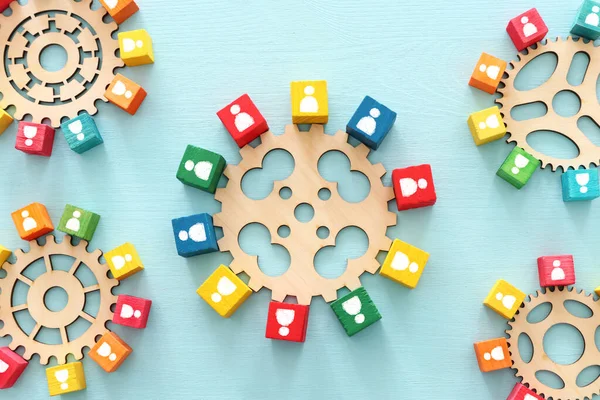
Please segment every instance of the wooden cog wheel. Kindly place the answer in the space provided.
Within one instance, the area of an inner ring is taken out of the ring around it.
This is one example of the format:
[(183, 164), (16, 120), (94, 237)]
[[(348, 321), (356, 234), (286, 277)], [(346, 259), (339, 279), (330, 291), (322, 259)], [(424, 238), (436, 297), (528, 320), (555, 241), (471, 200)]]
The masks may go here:
[[(334, 135), (325, 135), (323, 126), (313, 124), (308, 132), (301, 132), (295, 124), (286, 126), (284, 135), (275, 136), (270, 130), (261, 136), (262, 143), (255, 148), (248, 146), (241, 149), (242, 161), (236, 166), (228, 166), (224, 173), (229, 180), (227, 186), (216, 191), (215, 198), (222, 203), (222, 211), (214, 216), (215, 225), (223, 228), (224, 237), (219, 241), (220, 251), (230, 251), (234, 259), (229, 267), (236, 273), (245, 272), (250, 278), (249, 285), (255, 292), (265, 287), (271, 290), (273, 300), (284, 301), (286, 296), (295, 296), (300, 304), (309, 305), (312, 297), (321, 295), (327, 302), (337, 299), (337, 290), (343, 287), (353, 290), (361, 286), (359, 276), (366, 271), (374, 274), (379, 267), (376, 257), (379, 252), (389, 250), (392, 241), (386, 236), (387, 227), (396, 225), (396, 215), (388, 210), (388, 201), (394, 198), (393, 190), (383, 185), (381, 178), (386, 172), (382, 164), (373, 165), (367, 158), (370, 150), (362, 144), (354, 147), (347, 142), (348, 135), (340, 130)], [(319, 250), (327, 246), (334, 246), (337, 233), (349, 226), (359, 227), (368, 235), (369, 247), (362, 257), (348, 261), (346, 271), (339, 277), (332, 279), (325, 278), (318, 274), (314, 266), (314, 257)], [(260, 270), (257, 257), (246, 254), (239, 246), (239, 234), (244, 227), (252, 223), (260, 223), (269, 229), (272, 243), (281, 245), (288, 250), (291, 260), (290, 268), (281, 276), (268, 276)], [(371, 188), (368, 197), (358, 203), (349, 203), (342, 199), (337, 190), (337, 185), (322, 178), (318, 170), (319, 159), (329, 151), (339, 151), (347, 156), (352, 170), (361, 172), (368, 178)], [(264, 157), (270, 152), (277, 149), (286, 150), (295, 160), (295, 170), (286, 180), (276, 182), (270, 195), (261, 200), (250, 200), (243, 192), (241, 186), (243, 176), (252, 169), (261, 168)], [(307, 223), (299, 222), (294, 215), (295, 208), (302, 203), (310, 204), (314, 209), (314, 218)], [(325, 240), (317, 237), (317, 228), (325, 226), (331, 233)], [(280, 226), (290, 227), (290, 235), (284, 238), (277, 235)], [(332, 193), (328, 200), (320, 199), (318, 193), (324, 187)], [(293, 194), (286, 200), (279, 195), (282, 188), (290, 188)]]

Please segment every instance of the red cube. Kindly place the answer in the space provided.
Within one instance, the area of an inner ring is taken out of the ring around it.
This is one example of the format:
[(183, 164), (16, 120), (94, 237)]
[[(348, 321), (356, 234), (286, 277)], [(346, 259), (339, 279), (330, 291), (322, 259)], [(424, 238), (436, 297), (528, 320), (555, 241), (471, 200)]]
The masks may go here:
[(525, 386), (519, 383), (517, 383), (514, 387), (509, 396), (506, 400), (545, 400), (541, 396), (529, 389)]
[(530, 10), (510, 20), (506, 30), (518, 51), (521, 51), (534, 44), (542, 40), (548, 34), (548, 29), (545, 23), (535, 7)]
[(20, 121), (18, 125), (18, 129), (15, 148), (28, 154), (50, 157), (52, 153), (53, 145), (55, 134), (55, 130), (51, 127), (47, 125), (28, 122)]
[(13, 0), (0, 0), (0, 13), (4, 12), (9, 6), (10, 4)]
[(269, 305), (266, 330), (266, 338), (289, 341), (300, 342), (304, 342), (305, 340), (308, 321), (309, 309), (309, 305), (302, 305), (276, 302), (272, 301)]
[(399, 211), (423, 207), (431, 206), (435, 204), (437, 199), (432, 174), (431, 168), (429, 164), (414, 166), (406, 168), (393, 170), (392, 177), (393, 186), (397, 204)]
[(561, 286), (566, 286), (575, 284), (576, 278), (575, 280), (574, 260), (572, 255), (562, 255), (558, 256), (546, 256), (538, 258), (538, 268), (540, 287)]
[(7, 347), (2, 347), (0, 350), (0, 389), (6, 389), (13, 386), (27, 367), (28, 362), (19, 355), (11, 350)]
[(119, 295), (117, 301), (115, 312), (113, 318), (113, 322), (117, 324), (133, 328), (140, 329), (146, 328), (152, 302), (151, 300), (136, 297), (127, 295)]
[(248, 95), (246, 93), (216, 113), (217, 115), (240, 148), (243, 147), (264, 133), (269, 130), (269, 128), (266, 121)]

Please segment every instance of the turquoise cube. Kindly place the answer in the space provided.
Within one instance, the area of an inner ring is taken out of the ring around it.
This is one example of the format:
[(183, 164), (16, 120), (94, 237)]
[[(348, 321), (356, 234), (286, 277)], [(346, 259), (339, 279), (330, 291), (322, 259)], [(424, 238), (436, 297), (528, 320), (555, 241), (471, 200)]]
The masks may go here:
[(566, 202), (581, 201), (589, 201), (600, 197), (600, 187), (598, 171), (594, 167), (594, 169), (567, 170), (562, 176), (562, 184), (563, 200)]
[(365, 97), (348, 123), (346, 129), (348, 134), (366, 145), (370, 148), (376, 150), (380, 146), (392, 127), (398, 114), (382, 104), (378, 102), (369, 96)]
[(600, 36), (600, 2), (592, 0), (584, 0), (578, 11), (576, 19), (571, 30), (571, 34), (592, 40), (597, 40)]
[(540, 161), (524, 150), (518, 147), (515, 147), (508, 156), (497, 172), (497, 175), (518, 189), (521, 189), (531, 178), (540, 165)]
[(189, 257), (219, 251), (212, 216), (206, 213), (203, 213), (194, 215), (178, 218), (172, 220), (172, 225), (178, 254), (183, 257)]
[(79, 154), (81, 154), (103, 143), (103, 140), (92, 117), (88, 113), (84, 113), (60, 125), (69, 146), (72, 150)]

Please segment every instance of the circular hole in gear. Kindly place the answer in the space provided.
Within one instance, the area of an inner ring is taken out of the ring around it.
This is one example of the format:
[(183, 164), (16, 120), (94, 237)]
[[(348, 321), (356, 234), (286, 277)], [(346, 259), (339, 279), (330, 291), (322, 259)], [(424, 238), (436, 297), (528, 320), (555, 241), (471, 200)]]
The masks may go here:
[(330, 233), (329, 229), (327, 227), (323, 226), (322, 226), (317, 229), (317, 236), (321, 239), (326, 239), (329, 237)]
[(301, 203), (295, 208), (294, 213), (294, 214), (296, 218), (299, 222), (306, 223), (312, 220), (314, 216), (314, 209), (310, 204), (306, 203)]
[(54, 312), (58, 312), (63, 310), (67, 306), (68, 302), (68, 293), (61, 287), (52, 287), (45, 293), (44, 298), (44, 303), (47, 309)]
[(329, 200), (331, 196), (331, 191), (327, 188), (323, 188), (319, 190), (318, 195), (321, 200)]
[(278, 235), (283, 238), (287, 238), (290, 235), (291, 231), (289, 227), (285, 225), (283, 225), (279, 227), (277, 231)]
[(292, 197), (292, 192), (291, 188), (287, 187), (284, 187), (280, 189), (279, 194), (282, 199), (286, 200)]
[(557, 114), (563, 117), (571, 117), (575, 115), (580, 111), (581, 107), (581, 100), (577, 94), (572, 91), (568, 90), (564, 90), (559, 92), (554, 96), (552, 104), (553, 108)]
[(44, 69), (49, 72), (54, 72), (62, 70), (65, 66), (67, 62), (67, 52), (61, 45), (55, 44), (51, 44), (43, 49), (40, 54), (40, 58), (39, 62)]
[(546, 333), (543, 338), (543, 344), (544, 350), (548, 357), (554, 362), (561, 365), (570, 365), (578, 361), (582, 356), (585, 349), (584, 339), (580, 331), (575, 327), (569, 324), (563, 323), (559, 323), (552, 326)]

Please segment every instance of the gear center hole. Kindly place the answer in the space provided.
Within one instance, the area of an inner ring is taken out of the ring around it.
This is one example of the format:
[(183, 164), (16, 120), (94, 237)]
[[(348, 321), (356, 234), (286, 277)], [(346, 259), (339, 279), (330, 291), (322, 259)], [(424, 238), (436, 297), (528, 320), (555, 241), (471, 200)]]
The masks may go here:
[(554, 109), (557, 114), (563, 117), (571, 117), (579, 113), (581, 106), (581, 100), (578, 95), (574, 92), (569, 90), (564, 90), (559, 92), (554, 96), (553, 100), (552, 105)]
[(56, 286), (51, 288), (45, 293), (44, 298), (44, 303), (47, 309), (54, 312), (59, 312), (63, 310), (67, 306), (69, 298), (67, 292), (62, 287)]
[(585, 348), (584, 338), (579, 330), (575, 327), (566, 323), (560, 323), (552, 326), (545, 334), (543, 340), (544, 351), (553, 362), (562, 365), (570, 365), (578, 361), (583, 355)]
[(40, 56), (40, 64), (43, 68), (45, 70), (49, 72), (54, 72), (62, 70), (66, 65), (68, 56), (65, 48), (58, 44), (51, 44), (46, 47), (41, 51)]
[(296, 218), (299, 222), (306, 223), (312, 220), (314, 216), (314, 209), (310, 204), (306, 203), (301, 203), (295, 208), (294, 213), (294, 214)]

